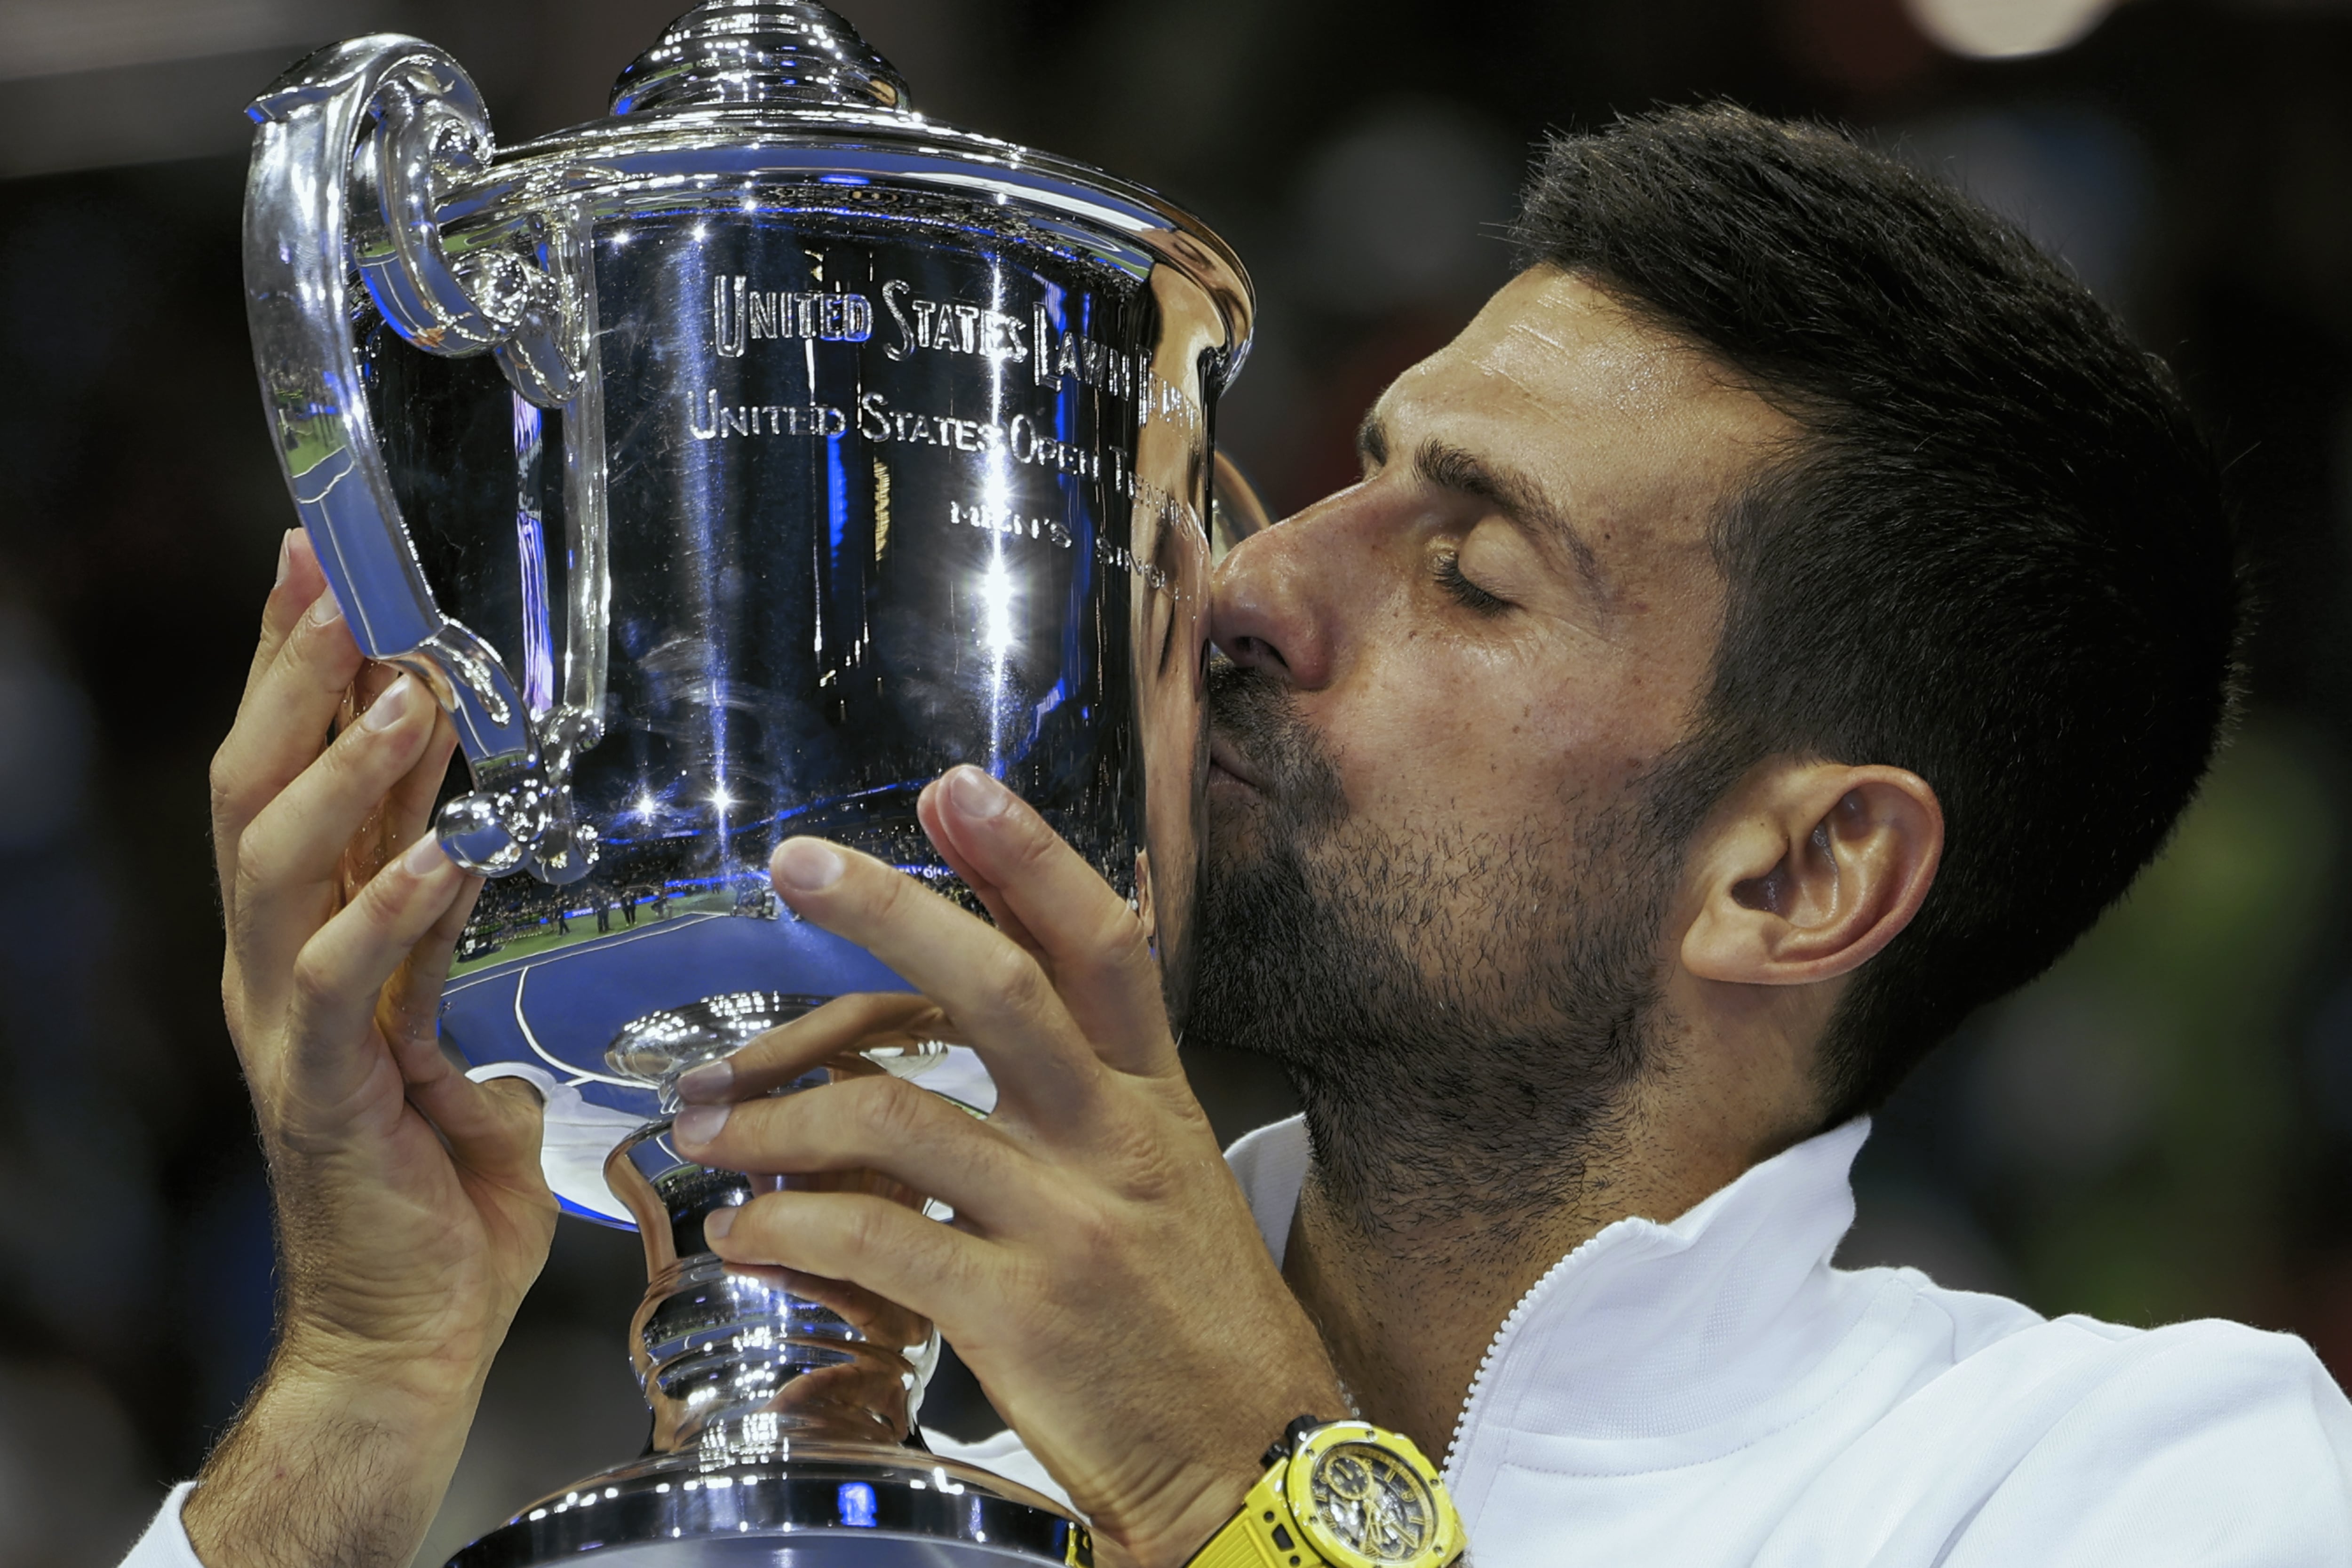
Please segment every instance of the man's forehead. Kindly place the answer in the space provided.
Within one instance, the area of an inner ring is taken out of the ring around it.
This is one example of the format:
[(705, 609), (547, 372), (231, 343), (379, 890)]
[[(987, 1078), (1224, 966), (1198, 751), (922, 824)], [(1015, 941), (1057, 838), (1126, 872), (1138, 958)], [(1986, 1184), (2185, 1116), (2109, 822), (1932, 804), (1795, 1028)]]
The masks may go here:
[(1401, 376), (1381, 399), (1373, 415), (1390, 446), (1436, 437), (1507, 460), (1549, 488), (1564, 487), (1554, 499), (1565, 506), (1592, 486), (1645, 488), (1644, 479), (1718, 489), (1750, 471), (1758, 459), (1793, 432), (1793, 425), (1700, 349), (1639, 319), (1604, 291), (1576, 275), (1540, 267), (1520, 275), (1496, 293), (1452, 344)]
[(1682, 400), (1714, 391), (1719, 379), (1704, 357), (1685, 343), (1639, 321), (1610, 296), (1580, 277), (1546, 268), (1521, 274), (1490, 300), (1455, 343), (1474, 371), (1547, 404), (1571, 400), (1633, 416), (1664, 415)]

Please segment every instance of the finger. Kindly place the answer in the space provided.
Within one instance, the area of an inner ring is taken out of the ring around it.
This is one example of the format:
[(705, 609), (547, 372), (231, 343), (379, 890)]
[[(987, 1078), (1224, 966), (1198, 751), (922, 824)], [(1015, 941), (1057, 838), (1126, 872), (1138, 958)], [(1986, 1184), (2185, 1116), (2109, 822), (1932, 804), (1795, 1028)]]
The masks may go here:
[(457, 743), (457, 729), (449, 715), (436, 704), (432, 734), (418, 761), (393, 789), (386, 801), (385, 820), (395, 845), (410, 844), (430, 824)]
[(1076, 1022), (1109, 1066), (1131, 1073), (1171, 1074), (1179, 1069), (1172, 1037), (1166, 1021), (1160, 973), (1140, 918), (1094, 868), (1011, 789), (976, 767), (953, 768), (940, 781), (934, 819), (924, 824), (964, 868), (967, 880), (990, 888), (1018, 921)]
[(241, 973), (247, 979), (276, 973), (341, 897), (339, 876), (346, 847), (390, 789), (413, 768), (433, 735), (437, 710), (421, 681), (405, 675), (250, 821), (237, 839), (229, 889), (231, 942)]
[(671, 1142), (682, 1155), (702, 1164), (761, 1175), (875, 1171), (920, 1194), (947, 1203), (984, 1230), (1016, 1222), (1034, 1210), (1029, 1197), (1037, 1175), (1031, 1162), (1004, 1131), (908, 1082), (880, 1076), (848, 1080), (777, 1098), (686, 1108), (675, 1119)]
[[(889, 1443), (903, 1442), (908, 1428), (893, 1416), (906, 1414), (908, 1390), (908, 1369), (902, 1362), (863, 1355), (853, 1361), (803, 1367), (777, 1391), (762, 1408), (783, 1415), (793, 1428), (822, 1429), (829, 1433), (861, 1432), (870, 1440)], [(834, 1347), (820, 1343), (820, 1355)]]
[(274, 1059), (248, 1064), (251, 1070), (324, 1120), (317, 1131), (329, 1139), (342, 1136), (335, 1113), (363, 1088), (371, 1072), (393, 1068), (383, 1050), (362, 1046), (375, 1037), (370, 1026), (381, 990), (420, 941), (447, 912), (467, 879), (429, 835), (378, 876), (302, 945), (289, 967), (291, 990), (286, 1025)]
[[(379, 869), (397, 857), (416, 836), (395, 837), (385, 812), (386, 802), (381, 801), (372, 808), (345, 847), (341, 875), (341, 902), (348, 902)], [(383, 661), (367, 660), (344, 691), (332, 731), (338, 735), (352, 727), (394, 682), (401, 670)]]
[(729, 1058), (699, 1066), (680, 1076), (677, 1087), (681, 1100), (689, 1104), (740, 1100), (771, 1093), (845, 1053), (880, 1047), (914, 1048), (932, 1042), (961, 1043), (947, 1016), (926, 997), (906, 993), (857, 993), (835, 998), (800, 1017), (754, 1037)]
[[(368, 815), (346, 848), (341, 874), (344, 901), (416, 838), (431, 821), (457, 742), (456, 728), (446, 713), (436, 710), (433, 716), (432, 734), (418, 760)], [(389, 665), (371, 663), (354, 684), (353, 721), (362, 722), (383, 689), (395, 684), (401, 670)]]
[(780, 1289), (830, 1309), (871, 1342), (884, 1347), (910, 1352), (920, 1349), (932, 1329), (928, 1319), (859, 1285), (782, 1268), (734, 1266), (730, 1272), (752, 1275)]
[(908, 1389), (904, 1366), (875, 1358), (862, 1357), (855, 1361), (806, 1368), (783, 1385), (764, 1408), (786, 1415), (795, 1426), (820, 1427), (830, 1432), (864, 1429), (873, 1440), (902, 1442), (908, 1429), (883, 1413), (904, 1411)]
[(1000, 1093), (999, 1113), (1053, 1118), (1061, 1125), (1083, 1126), (1100, 1092), (1102, 1067), (1036, 960), (992, 927), (906, 875), (869, 857), (814, 839), (794, 837), (778, 848), (771, 864), (778, 893), (803, 917), (866, 948), (953, 1016), (989, 1069)]
[(320, 755), (346, 691), (363, 662), (331, 593), (322, 587), (246, 695), (229, 734), (214, 758), (210, 777), (216, 867), (226, 900), (234, 900), (236, 847), (248, 824)]
[[(478, 1083), (466, 1077), (460, 1062), (443, 1047), (438, 1026), (439, 1005), (452, 958), (485, 884), (480, 878), (465, 877), (448, 907), (412, 949), (378, 995), (374, 1018), (401, 1073), (407, 1099), (436, 1125), (463, 1164), (505, 1179), (537, 1172), (542, 1107), (536, 1091), (516, 1079)], [(520, 1085), (520, 1095), (498, 1086), (510, 1082)]]
[(429, 1085), (412, 1089), (407, 1099), (440, 1131), (457, 1164), (500, 1185), (537, 1194), (548, 1191), (541, 1159), (545, 1106), (535, 1088), (523, 1080), (507, 1077), (477, 1083), (453, 1068)]
[(436, 1081), (441, 1069), (456, 1070), (452, 1061), (440, 1047), (437, 1013), (450, 963), (485, 884), (481, 878), (467, 876), (448, 906), (405, 956), (393, 978), (379, 993), (375, 1021), (392, 1047), (411, 1089)]
[(719, 1235), (705, 1234), (717, 1255), (730, 1264), (772, 1265), (856, 1284), (934, 1321), (950, 1340), (958, 1337), (958, 1325), (999, 1305), (973, 1288), (988, 1271), (995, 1245), (886, 1200), (857, 1194), (787, 1192), (762, 1194), (731, 1212), (733, 1217)]
[(326, 580), (306, 531), (298, 527), (281, 536), (275, 583), (267, 597), (256, 650), (249, 665), (245, 689), (248, 692), (307, 608), (326, 586)]
[(974, 892), (1000, 931), (1034, 955), (1042, 956), (1040, 947), (1000, 890), (961, 856), (941, 818), (940, 780), (934, 780), (919, 794), (917, 807), (919, 821), (950, 869)]

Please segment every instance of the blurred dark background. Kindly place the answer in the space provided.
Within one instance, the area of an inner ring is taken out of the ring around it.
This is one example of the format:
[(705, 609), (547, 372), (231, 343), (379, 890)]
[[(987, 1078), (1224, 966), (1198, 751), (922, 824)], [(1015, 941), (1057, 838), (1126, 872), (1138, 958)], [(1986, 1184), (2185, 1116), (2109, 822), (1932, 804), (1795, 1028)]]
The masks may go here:
[[(1946, 1281), (2137, 1323), (2217, 1312), (2303, 1333), (2352, 1376), (2352, 966), (2343, 874), (2352, 701), (2352, 2), (2336, 0), (844, 0), (934, 115), (1097, 163), (1169, 191), (1237, 244), (1262, 288), (1263, 335), (1220, 428), (1279, 511), (1352, 479), (1351, 426), (1387, 378), (1449, 337), (1507, 272), (1499, 224), (1533, 139), (1651, 106), (1727, 94), (1767, 111), (1831, 117), (1970, 187), (2030, 226), (2178, 368), (2226, 448), (2263, 606), (2248, 721), (2171, 851), (2130, 900), (2047, 980), (1984, 1015), (1890, 1107), (1862, 1163), (1862, 1216), (1846, 1258), (1916, 1263)], [(608, 83), (683, 0), (0, 0), (0, 1563), (109, 1564), (233, 1413), (268, 1348), (271, 1289), (267, 1195), (217, 1001), (219, 941), (206, 838), (205, 762), (229, 719), (288, 506), (263, 433), (245, 335), (236, 243), (247, 99), (310, 45), (368, 30), (405, 29), (448, 47), (475, 72), (509, 142), (601, 114)], [(645, 1427), (620, 1343), (642, 1277), (633, 1237), (569, 1223), (488, 1392), (475, 1443), (423, 1561), (433, 1562), (539, 1491), (635, 1451)], [(1248, 1062), (1198, 1061), (1195, 1076), (1230, 1134), (1283, 1111), (1282, 1093)], [(970, 1436), (992, 1424), (968, 1379), (946, 1375), (930, 1416)]]

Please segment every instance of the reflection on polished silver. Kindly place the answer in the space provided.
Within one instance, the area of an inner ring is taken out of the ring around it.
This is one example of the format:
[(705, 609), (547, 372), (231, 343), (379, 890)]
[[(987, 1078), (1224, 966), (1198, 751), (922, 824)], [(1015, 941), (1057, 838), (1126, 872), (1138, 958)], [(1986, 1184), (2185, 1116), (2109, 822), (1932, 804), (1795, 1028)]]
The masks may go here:
[(1210, 536), (1213, 559), (1219, 562), (1236, 543), (1272, 526), (1272, 521), (1258, 495), (1228, 457), (1220, 451), (1213, 456)]
[[(842, 840), (978, 909), (917, 819), (920, 790), (950, 765), (980, 765), (1027, 799), (1138, 911), (1174, 998), (1185, 996), (1204, 761), (1204, 607), (1212, 559), (1265, 518), (1212, 441), (1216, 404), (1248, 349), (1253, 296), (1231, 249), (1194, 218), (1108, 174), (919, 116), (901, 78), (844, 22), (811, 0), (706, 0), (622, 74), (609, 118), (511, 149), (496, 148), (477, 91), (455, 60), (418, 39), (382, 35), (335, 46), (301, 63), (259, 100), (245, 236), (249, 314), (265, 399), (295, 502), (364, 652), (419, 671), (453, 718), (472, 776), (438, 818), (452, 857), (491, 875), (460, 941), (443, 1001), (442, 1037), (473, 1064), (527, 1063), (549, 1086), (548, 1174), (567, 1208), (610, 1220), (616, 1193), (646, 1238), (651, 1281), (631, 1342), (655, 1414), (656, 1452), (523, 1512), (461, 1561), (525, 1564), (587, 1550), (688, 1561), (1081, 1561), (1085, 1532), (1047, 1500), (906, 1446), (935, 1342), (929, 1327), (887, 1301), (727, 1272), (701, 1244), (703, 1218), (772, 1184), (679, 1161), (665, 1138), (679, 1075), (839, 994), (907, 987), (870, 953), (794, 918), (769, 888), (768, 858), (795, 834)], [(921, 1072), (947, 1048), (904, 1032), (814, 1073)], [(793, 1178), (921, 1203), (877, 1175)], [(922, 1081), (985, 1105), (969, 1062)]]
[(932, 1326), (911, 1312), (849, 1287), (838, 1287), (836, 1305), (827, 1305), (786, 1292), (763, 1276), (730, 1272), (708, 1249), (702, 1226), (709, 1215), (772, 1190), (856, 1191), (919, 1206), (920, 1197), (888, 1179), (865, 1172), (803, 1177), (757, 1177), (712, 1170), (681, 1160), (667, 1147), (668, 1123), (652, 1124), (614, 1151), (606, 1168), (614, 1191), (636, 1215), (647, 1258), (649, 1287), (632, 1327), (630, 1352), (655, 1416), (652, 1447), (663, 1453), (692, 1448), (720, 1463), (771, 1450), (788, 1438), (895, 1445), (906, 1437), (938, 1352)]
[(605, 1054), (608, 1064), (619, 1074), (657, 1085), (666, 1110), (677, 1109), (676, 1080), (692, 1068), (726, 1058), (761, 1034), (807, 1013), (824, 999), (761, 991), (727, 994), (705, 998), (679, 1007), (661, 1009), (630, 1021), (615, 1035)]
[(604, 1471), (545, 1500), (452, 1559), (450, 1568), (532, 1568), (594, 1551), (598, 1568), (1012, 1568), (1022, 1563), (1091, 1564), (1094, 1553), (1085, 1527), (1025, 1500), (1034, 1495), (975, 1467), (901, 1448), (895, 1462), (877, 1463), (866, 1448), (840, 1451), (821, 1442), (780, 1443), (775, 1459), (751, 1459), (714, 1473), (692, 1455), (653, 1455)]
[[(794, 1020), (828, 999), (761, 991), (713, 995), (679, 1007), (658, 1010), (626, 1023), (605, 1049), (605, 1059), (615, 1072), (655, 1087), (666, 1112), (677, 1110), (677, 1080), (691, 1068), (727, 1058), (761, 1035)], [(858, 1054), (867, 1063), (897, 1078), (914, 1079), (944, 1059), (948, 1047), (940, 1041), (912, 1040), (863, 1050)]]
[[(859, 1191), (917, 1205), (918, 1194), (870, 1172), (812, 1177), (753, 1177), (686, 1163), (668, 1148), (668, 1121), (646, 1126), (609, 1157), (610, 1184), (636, 1216), (648, 1263), (649, 1288), (631, 1327), (630, 1352), (655, 1417), (648, 1453), (540, 1501), (453, 1559), (452, 1568), (540, 1564), (595, 1549), (624, 1563), (898, 1564), (1092, 1563), (1092, 1542), (1084, 1526), (1045, 1500), (988, 1472), (904, 1446), (940, 1349), (936, 1332), (915, 1314), (851, 1287), (836, 1287), (831, 1305), (803, 1298), (757, 1274), (731, 1272), (707, 1249), (702, 1226), (711, 1213), (778, 1189)], [(855, 1059), (805, 1078), (794, 1089), (876, 1067)], [(742, 998), (744, 1014), (791, 1011), (786, 998)], [(651, 1023), (640, 1039), (693, 1031)]]
[[(257, 135), (247, 197), (245, 251), (249, 326), (283, 468), (300, 515), (363, 653), (415, 668), (451, 711), (478, 788), (444, 807), (441, 837), (460, 864), (491, 874), (525, 867), (550, 883), (578, 880), (595, 859), (595, 829), (575, 819), (568, 787), (572, 754), (599, 739), (604, 669), (601, 410), (593, 405), (593, 295), (578, 214), (559, 215), (539, 267), (509, 250), (484, 250), (452, 262), (435, 217), (440, 188), (487, 163), (490, 139), (477, 91), (455, 61), (417, 41), (380, 37), (334, 47), (303, 63), (252, 106)], [(378, 311), (411, 343), (439, 355), (492, 352), (520, 395), (536, 405), (566, 406), (581, 437), (567, 454), (568, 509), (578, 567), (564, 705), (530, 704), (495, 648), (439, 608), (413, 547), (371, 418), (348, 320), (348, 275), (354, 261)]]
[(613, 112), (623, 115), (651, 108), (797, 102), (822, 108), (856, 102), (882, 109), (910, 109), (907, 84), (849, 26), (824, 7), (803, 0), (767, 0), (761, 4), (698, 7), (624, 71), (613, 92)]

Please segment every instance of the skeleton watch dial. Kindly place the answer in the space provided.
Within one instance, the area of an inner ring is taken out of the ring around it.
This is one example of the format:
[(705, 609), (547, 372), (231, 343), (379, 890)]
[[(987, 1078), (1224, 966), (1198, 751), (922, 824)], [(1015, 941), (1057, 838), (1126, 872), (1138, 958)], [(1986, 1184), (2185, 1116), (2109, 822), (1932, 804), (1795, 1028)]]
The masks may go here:
[(1416, 1563), (1426, 1556), (1440, 1528), (1436, 1500), (1428, 1483), (1398, 1455), (1367, 1443), (1344, 1443), (1313, 1455), (1308, 1477), (1309, 1515), (1305, 1521), (1368, 1563), (1381, 1565)]

